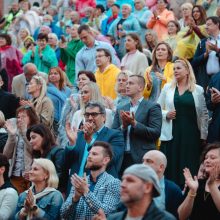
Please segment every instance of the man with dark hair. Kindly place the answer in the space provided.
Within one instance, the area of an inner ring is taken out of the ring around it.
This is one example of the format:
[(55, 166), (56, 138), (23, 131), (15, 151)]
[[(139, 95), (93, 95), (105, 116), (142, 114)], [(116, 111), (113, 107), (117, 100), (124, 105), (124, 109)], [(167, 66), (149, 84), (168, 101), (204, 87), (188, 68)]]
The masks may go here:
[(58, 63), (55, 52), (54, 51), (48, 44), (48, 37), (46, 34), (40, 33), (37, 38), (37, 46), (32, 48), (32, 50), (28, 51), (24, 56), (22, 60), (23, 65), (24, 64), (29, 63), (34, 63), (36, 66), (38, 70), (43, 72), (48, 73), (50, 68), (58, 66)]
[(116, 91), (115, 90), (115, 86), (117, 77), (121, 70), (111, 63), (111, 56), (110, 51), (104, 48), (99, 48), (98, 50), (97, 48), (96, 59), (96, 64), (98, 68), (95, 73), (96, 80), (100, 90), (102, 96), (106, 96), (111, 98), (114, 99), (117, 97)]
[(61, 209), (61, 217), (64, 219), (91, 219), (96, 213), (97, 215), (99, 208), (103, 209), (106, 215), (115, 211), (117, 206), (120, 201), (120, 181), (112, 176), (106, 172), (106, 168), (111, 161), (113, 154), (110, 144), (100, 141), (96, 141), (93, 145), (88, 155), (86, 166), (85, 168), (90, 171), (90, 175), (87, 178), (86, 176), (82, 177), (79, 176), (75, 173), (71, 178), (71, 182), (72, 186), (71, 191), (67, 199), (63, 205)]
[(0, 219), (13, 219), (15, 212), (17, 204), (18, 199), (18, 195), (17, 192), (11, 184), (8, 176), (9, 168), (9, 164), (8, 160), (6, 156), (0, 153)]
[(162, 113), (159, 104), (144, 100), (143, 95), (143, 91), (145, 87), (145, 80), (142, 76), (138, 75), (131, 75), (128, 79), (126, 89), (126, 95), (131, 99), (130, 103), (126, 104), (118, 109), (117, 108), (112, 127), (113, 128), (121, 130), (124, 134), (124, 137), (126, 142), (126, 146), (124, 158), (122, 166), (122, 171), (129, 166), (135, 163), (141, 163), (144, 154), (148, 151), (156, 148), (156, 142), (160, 136), (162, 123)]
[(84, 24), (79, 27), (78, 32), (79, 36), (81, 40), (85, 45), (77, 54), (76, 57), (76, 76), (77, 76), (79, 71), (82, 70), (88, 70), (94, 72), (95, 72), (97, 67), (95, 61), (96, 54), (96, 50), (99, 48), (105, 48), (109, 50), (111, 54), (112, 59), (112, 63), (118, 66), (120, 65), (120, 62), (116, 55), (116, 53), (112, 46), (109, 43), (95, 40), (95, 38), (89, 26)]
[(192, 65), (194, 69), (196, 80), (197, 83), (204, 88), (204, 91), (206, 91), (207, 87), (212, 76), (219, 72), (220, 70), (220, 18), (216, 16), (211, 16), (206, 19), (206, 30), (209, 37), (202, 39), (198, 45), (192, 62)]
[(84, 115), (85, 119), (85, 122), (81, 131), (77, 132), (76, 128), (71, 129), (70, 123), (67, 124), (66, 127), (67, 136), (69, 140), (69, 146), (66, 147), (65, 152), (65, 158), (66, 164), (65, 169), (70, 169), (70, 175), (76, 172), (79, 176), (83, 176), (85, 164), (90, 150), (92, 146), (95, 141), (104, 141), (109, 143), (112, 147), (114, 155), (112, 160), (107, 169), (107, 172), (111, 174), (115, 177), (118, 177), (119, 170), (120, 170), (123, 157), (124, 147), (124, 141), (122, 132), (105, 127), (106, 114), (105, 107), (101, 104), (97, 102), (89, 102), (85, 107), (85, 111)]

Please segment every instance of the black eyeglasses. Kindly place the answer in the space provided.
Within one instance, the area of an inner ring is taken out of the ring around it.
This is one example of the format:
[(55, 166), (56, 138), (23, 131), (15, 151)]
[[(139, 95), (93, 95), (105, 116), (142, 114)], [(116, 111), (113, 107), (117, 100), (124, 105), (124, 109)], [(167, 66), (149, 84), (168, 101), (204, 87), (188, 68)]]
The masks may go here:
[(94, 112), (88, 113), (88, 112), (84, 114), (84, 115), (85, 118), (89, 118), (89, 116), (93, 116), (91, 117), (94, 118), (101, 114), (104, 114), (101, 112)]

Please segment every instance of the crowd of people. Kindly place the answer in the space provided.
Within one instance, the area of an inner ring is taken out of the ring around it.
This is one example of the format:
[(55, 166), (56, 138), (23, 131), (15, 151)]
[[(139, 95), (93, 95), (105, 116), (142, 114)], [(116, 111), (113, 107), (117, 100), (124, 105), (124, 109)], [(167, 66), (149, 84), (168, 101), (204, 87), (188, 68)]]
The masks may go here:
[(161, 0), (46, 0), (39, 1), (13, 0), (5, 14), (0, 15), (0, 220), (23, 219), (32, 219), (121, 220), (177, 220), (220, 220), (220, 5), (218, 0), (183, 1)]

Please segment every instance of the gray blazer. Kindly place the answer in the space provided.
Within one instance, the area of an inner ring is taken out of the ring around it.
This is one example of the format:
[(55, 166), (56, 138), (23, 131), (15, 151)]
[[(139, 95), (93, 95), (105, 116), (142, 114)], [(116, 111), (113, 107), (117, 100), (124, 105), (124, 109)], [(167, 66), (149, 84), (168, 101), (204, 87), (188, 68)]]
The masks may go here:
[[(156, 148), (156, 140), (160, 137), (162, 122), (162, 114), (161, 109), (159, 104), (148, 101), (143, 99), (140, 104), (135, 114), (135, 119), (137, 123), (135, 127), (131, 127), (130, 132), (130, 138), (131, 156), (135, 163), (141, 163), (143, 155), (148, 151)], [(120, 111), (122, 110), (126, 111), (130, 111), (130, 103), (129, 103), (116, 110), (116, 112), (113, 123), (112, 128), (115, 129), (119, 129), (123, 131), (125, 140), (127, 135), (127, 129), (122, 129), (122, 121), (120, 117)]]

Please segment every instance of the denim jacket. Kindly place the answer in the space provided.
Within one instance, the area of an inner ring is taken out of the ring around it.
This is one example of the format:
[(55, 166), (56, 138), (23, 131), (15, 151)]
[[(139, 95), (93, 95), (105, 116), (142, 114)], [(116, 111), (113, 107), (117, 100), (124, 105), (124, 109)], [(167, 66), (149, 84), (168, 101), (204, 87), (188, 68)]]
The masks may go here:
[[(41, 217), (49, 220), (53, 219), (54, 220), (59, 220), (60, 213), (60, 209), (63, 203), (63, 199), (62, 195), (59, 191), (55, 190), (37, 200), (36, 199), (36, 204), (38, 207), (40, 211), (38, 212), (38, 216), (35, 217)], [(25, 198), (26, 200), (27, 191), (26, 191), (22, 193), (21, 193), (18, 200), (15, 219), (19, 219), (19, 215), (20, 211), (24, 206)]]

